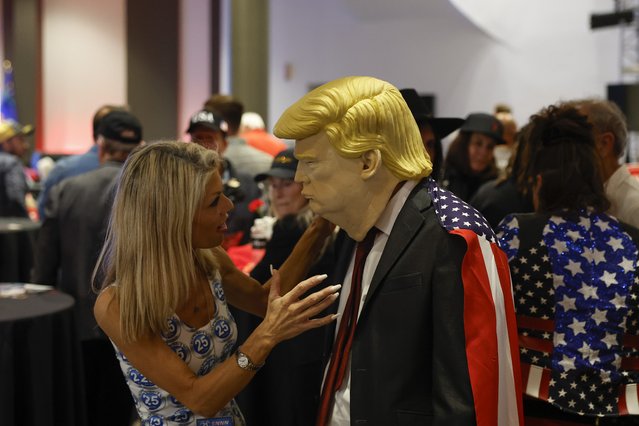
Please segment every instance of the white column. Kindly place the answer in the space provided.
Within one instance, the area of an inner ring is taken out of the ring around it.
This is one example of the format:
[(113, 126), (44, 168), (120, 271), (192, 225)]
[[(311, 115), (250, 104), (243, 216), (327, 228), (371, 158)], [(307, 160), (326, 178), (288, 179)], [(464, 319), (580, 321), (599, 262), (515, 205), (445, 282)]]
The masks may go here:
[(86, 151), (92, 144), (92, 115), (103, 104), (126, 104), (126, 15), (125, 0), (113, 0), (98, 2), (86, 0), (42, 0), (43, 16), (42, 35), (43, 111), (44, 126), (38, 131), (43, 132), (43, 148), (45, 152), (60, 153), (78, 153)]
[(178, 123), (177, 135), (178, 139), (184, 138), (190, 116), (202, 108), (204, 103), (211, 93), (211, 5), (210, 0), (181, 0), (180, 5), (180, 29), (178, 99)]

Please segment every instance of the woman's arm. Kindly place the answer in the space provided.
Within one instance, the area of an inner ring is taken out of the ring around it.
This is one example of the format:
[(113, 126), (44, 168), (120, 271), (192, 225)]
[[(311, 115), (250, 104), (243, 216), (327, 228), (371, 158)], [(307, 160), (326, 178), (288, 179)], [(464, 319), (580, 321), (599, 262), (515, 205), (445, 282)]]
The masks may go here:
[[(102, 292), (98, 298), (94, 310), (96, 319), (99, 325), (134, 367), (152, 382), (168, 392), (194, 412), (206, 417), (211, 417), (220, 410), (247, 385), (255, 373), (241, 368), (237, 364), (236, 357), (232, 356), (204, 376), (197, 376), (169, 347), (158, 335), (141, 338), (133, 342), (128, 342), (123, 339), (120, 330), (120, 311), (114, 288), (111, 287)], [(336, 300), (339, 286), (327, 287), (300, 300), (301, 295), (322, 281), (326, 277), (316, 276), (302, 282), (283, 297), (278, 296), (277, 282), (270, 293), (267, 316), (242, 345), (242, 349), (256, 365), (263, 363), (274, 346), (282, 341), (293, 337), (307, 330), (325, 325), (335, 319), (334, 315), (310, 320)]]
[[(271, 279), (264, 285), (237, 269), (228, 255), (222, 248), (218, 247), (212, 250), (218, 262), (226, 296), (230, 304), (260, 317), (264, 317), (266, 310)], [(279, 270), (281, 279), (281, 295), (287, 294), (299, 281), (306, 277), (310, 268), (316, 259), (327, 239), (332, 233), (334, 225), (324, 219), (318, 217), (311, 223), (298, 242), (290, 255)]]

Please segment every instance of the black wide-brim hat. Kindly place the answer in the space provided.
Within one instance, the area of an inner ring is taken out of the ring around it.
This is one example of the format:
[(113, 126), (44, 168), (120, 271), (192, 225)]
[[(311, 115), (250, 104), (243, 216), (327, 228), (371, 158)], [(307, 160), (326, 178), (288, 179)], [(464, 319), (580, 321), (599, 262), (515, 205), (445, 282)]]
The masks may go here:
[(418, 125), (426, 123), (430, 126), (434, 134), (437, 139), (442, 139), (459, 128), (464, 123), (464, 119), (460, 118), (453, 118), (433, 117), (432, 113), (423, 99), (417, 92), (415, 89), (409, 88), (407, 89), (401, 89), (400, 91)]

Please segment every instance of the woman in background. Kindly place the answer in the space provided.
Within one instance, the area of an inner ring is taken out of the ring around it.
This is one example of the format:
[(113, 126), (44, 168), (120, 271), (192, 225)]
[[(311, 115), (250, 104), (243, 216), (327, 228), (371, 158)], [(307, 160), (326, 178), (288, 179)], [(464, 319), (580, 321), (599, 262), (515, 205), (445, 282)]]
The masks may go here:
[(528, 142), (528, 129), (525, 125), (517, 134), (517, 142), (515, 143), (513, 156), (509, 159), (509, 165), (505, 175), (489, 181), (481, 185), (468, 203), (474, 206), (486, 219), (494, 230), (504, 217), (512, 213), (526, 213), (533, 212), (531, 181), (526, 174), (531, 152)]
[[(297, 391), (311, 382), (316, 382), (320, 387), (323, 373), (321, 359), (324, 348), (325, 338), (323, 329), (315, 329), (282, 343), (270, 353), (268, 364), (258, 372), (255, 378), (238, 396), (237, 400), (249, 424), (269, 425), (306, 426), (314, 423), (313, 413), (316, 402), (305, 398)], [(308, 201), (302, 194), (302, 184), (293, 181), (298, 162), (293, 155), (293, 148), (280, 152), (276, 155), (269, 170), (255, 177), (256, 182), (265, 182), (270, 213), (274, 216), (257, 219), (251, 233), (254, 240), (265, 241), (265, 255), (249, 274), (260, 282), (266, 282), (270, 276), (270, 265), (277, 268), (284, 262), (315, 216), (308, 206)], [(326, 245), (315, 253), (309, 276), (319, 271), (331, 271), (333, 267), (333, 247), (330, 239)], [(259, 318), (243, 312), (234, 313), (238, 323), (238, 336), (249, 335), (259, 324)]]
[[(316, 276), (295, 285), (299, 277), (306, 275), (313, 253), (322, 246), (328, 227), (316, 222), (302, 239), (291, 260), (264, 287), (237, 270), (221, 248), (228, 214), (233, 205), (224, 194), (217, 154), (198, 145), (178, 142), (159, 142), (147, 146), (130, 155), (124, 166), (116, 194), (105, 245), (96, 269), (103, 272), (102, 289), (94, 309), (98, 324), (111, 339), (143, 424), (213, 424), (244, 425), (245, 421), (233, 398), (253, 377), (275, 345), (312, 328), (320, 327), (334, 320), (333, 316), (314, 318), (336, 299), (338, 286), (330, 286), (307, 297), (301, 295), (324, 280), (322, 276)], [(252, 334), (237, 347), (237, 327), (226, 302), (265, 318)]]
[[(295, 245), (315, 216), (308, 206), (308, 201), (302, 194), (302, 185), (294, 181), (294, 177), (298, 162), (293, 153), (293, 149), (288, 149), (280, 152), (275, 156), (270, 170), (255, 177), (256, 182), (265, 182), (269, 208), (273, 216), (272, 220), (263, 220), (257, 219), (251, 233), (253, 240), (265, 239), (265, 255), (249, 274), (260, 282), (266, 282), (270, 277), (270, 266), (277, 268), (286, 260)], [(312, 269), (319, 270), (317, 263)], [(320, 270), (326, 270), (321, 265)], [(320, 261), (320, 255), (316, 260)], [(323, 265), (327, 267), (331, 265)]]
[(508, 255), (514, 290), (523, 378), (524, 406), (528, 425), (637, 424), (636, 418), (622, 416), (638, 413), (636, 387), (639, 382), (639, 307), (638, 230), (622, 223), (604, 213), (608, 208), (590, 123), (573, 108), (565, 105), (558, 107), (552, 106), (531, 117), (528, 127), (529, 163), (524, 167), (532, 183), (535, 213), (508, 215), (497, 230), (501, 247)]
[(465, 201), (469, 201), (482, 184), (498, 176), (498, 171), (495, 164), (494, 153), (494, 146), (505, 143), (502, 137), (503, 133), (503, 126), (493, 115), (481, 113), (473, 113), (468, 116), (462, 125), (458, 135), (450, 146), (444, 162), (444, 174), (442, 182), (443, 187), (449, 190)]

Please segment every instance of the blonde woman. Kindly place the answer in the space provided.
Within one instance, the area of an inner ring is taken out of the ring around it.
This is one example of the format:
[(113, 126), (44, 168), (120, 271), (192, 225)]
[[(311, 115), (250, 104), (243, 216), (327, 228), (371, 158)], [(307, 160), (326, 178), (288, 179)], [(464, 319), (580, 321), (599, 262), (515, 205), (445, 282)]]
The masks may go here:
[[(226, 228), (225, 221), (232, 204), (223, 194), (222, 182), (218, 172), (219, 155), (198, 145), (175, 142), (159, 142), (147, 146), (132, 154), (125, 164), (116, 194), (105, 245), (96, 269), (99, 274), (102, 289), (94, 309), (97, 322), (112, 341), (123, 372), (134, 398), (138, 412), (144, 424), (195, 424), (244, 425), (244, 419), (233, 398), (252, 378), (275, 345), (307, 330), (325, 325), (334, 320), (335, 315), (313, 318), (337, 299), (339, 286), (331, 286), (302, 298), (303, 294), (323, 280), (326, 276), (315, 276), (294, 285), (306, 273), (314, 252), (322, 245), (330, 230), (326, 223), (315, 222), (301, 240), (292, 257), (265, 287), (238, 271), (220, 246)], [(226, 302), (265, 319), (241, 345), (236, 345), (237, 329)]]

